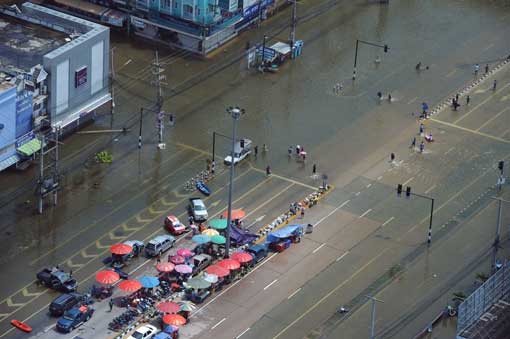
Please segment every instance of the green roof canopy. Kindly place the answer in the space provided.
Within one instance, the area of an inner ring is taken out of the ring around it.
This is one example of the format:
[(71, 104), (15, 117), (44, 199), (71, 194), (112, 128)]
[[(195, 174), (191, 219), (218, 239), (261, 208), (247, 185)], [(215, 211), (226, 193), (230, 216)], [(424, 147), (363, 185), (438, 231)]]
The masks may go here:
[(210, 227), (214, 229), (221, 230), (226, 229), (227, 227), (227, 219), (214, 219), (209, 222)]
[(26, 156), (30, 156), (41, 149), (41, 142), (39, 139), (35, 138), (28, 142), (17, 148), (17, 151), (21, 153)]

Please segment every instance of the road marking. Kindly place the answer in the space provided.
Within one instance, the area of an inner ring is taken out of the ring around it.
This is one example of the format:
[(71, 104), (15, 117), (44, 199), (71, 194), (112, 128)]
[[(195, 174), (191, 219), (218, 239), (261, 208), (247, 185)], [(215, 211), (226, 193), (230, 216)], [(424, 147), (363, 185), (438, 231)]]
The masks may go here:
[(101, 249), (109, 248), (111, 246), (109, 245), (102, 245), (100, 242), (100, 240), (96, 240), (95, 245), (96, 248)]
[(384, 177), (382, 175), (377, 178), (378, 181), (382, 179)]
[(494, 45), (494, 43), (492, 43), (490, 44), (482, 50), (482, 52), (486, 51), (493, 47)]
[(359, 196), (361, 192), (359, 190), (356, 194), (355, 192), (355, 196)]
[[(293, 179), (289, 178), (273, 173), (268, 177), (275, 177), (282, 180), (299, 185), (303, 187), (309, 188), (315, 191), (317, 188), (317, 187), (306, 184)], [(258, 168), (254, 166), (250, 163), (250, 167), (254, 170), (261, 173), (266, 173), (265, 169), (263, 170)]]
[(409, 183), (413, 180), (414, 180), (415, 177), (411, 177), (411, 178), (404, 182), (403, 185), (407, 185)]
[(289, 295), (287, 299), (290, 299), (294, 296), (301, 291), (302, 288), (299, 288), (295, 291), (290, 295)]
[(433, 190), (436, 186), (436, 184), (435, 184), (432, 186), (423, 193), (427, 194)]
[(407, 104), (411, 104), (415, 102), (418, 98), (419, 97), (415, 97), (413, 98), (407, 102)]
[(116, 234), (112, 231), (108, 233), (109, 238), (112, 240), (119, 240), (124, 239), (125, 235), (119, 235), (121, 236), (115, 235)]
[(350, 200), (346, 200), (346, 201), (342, 203), (339, 207), (340, 208), (344, 207), (346, 205), (350, 202)]
[(339, 257), (334, 261), (337, 262), (338, 262), (344, 258), (349, 252), (350, 251), (347, 251), (344, 253)]
[(325, 243), (322, 244), (312, 251), (313, 255), (314, 254), (318, 251), (324, 246), (327, 244)]
[(27, 288), (25, 286), (22, 291), (22, 295), (26, 297), (38, 296), (42, 294), (43, 293), (45, 292), (29, 292)]
[(88, 254), (84, 248), (80, 253), (82, 257), (87, 259), (92, 258), (98, 257), (97, 256), (97, 254)]
[(382, 224), (382, 226), (386, 226), (388, 224), (393, 220), (395, 219), (393, 216), (391, 217)]
[(272, 282), (265, 287), (264, 288), (263, 290), (266, 290), (271, 286), (278, 281), (278, 279), (274, 279)]
[(68, 259), (65, 264), (71, 268), (79, 268), (84, 266), (86, 264), (74, 264), (72, 261), (72, 259)]
[(346, 205), (351, 201), (349, 200), (347, 200), (339, 206), (335, 208), (335, 209), (315, 223), (313, 225), (314, 229), (316, 227), (323, 221), (333, 214), (341, 208)]
[(129, 233), (129, 232), (141, 230), (139, 229), (144, 228), (139, 226), (132, 227), (128, 227), (128, 226), (125, 222), (121, 224), (122, 229), (125, 231)]
[(262, 215), (262, 216), (256, 218), (251, 224), (246, 227), (246, 229), (249, 229), (257, 223), (261, 221), (265, 218), (266, 215)]
[(370, 184), (366, 185), (366, 188), (370, 188), (372, 186), (371, 182)]
[(446, 78), (448, 78), (454, 75), (457, 71), (457, 69), (455, 69), (451, 71), (446, 75)]
[[(493, 97), (492, 95), (490, 96), (481, 102), (473, 108), (453, 122), (453, 124), (457, 124), (458, 122), (462, 120), (469, 115), (479, 107), (481, 106), (492, 99), (493, 99)], [(506, 84), (501, 88), (494, 93), (494, 94), (498, 94), (499, 93), (504, 89), (509, 86), (510, 86), (510, 82)]]
[(501, 96), (500, 102), (502, 102), (506, 101), (510, 99), (510, 94), (506, 95), (502, 97)]
[(221, 203), (222, 199), (220, 199), (210, 204), (210, 207), (214, 207)]
[(451, 148), (447, 150), (444, 154), (445, 155), (449, 154), (449, 153), (455, 149), (455, 147), (451, 147)]
[[(267, 200), (263, 203), (252, 210), (247, 214), (246, 215), (244, 219), (254, 213), (267, 204), (278, 197), (289, 189), (296, 184), (292, 183), (291, 184), (287, 186), (282, 190), (276, 194), (271, 197), (271, 198)], [(248, 227), (248, 228), (252, 226), (253, 224)]]
[(506, 107), (494, 116), (488, 120), (478, 128), (475, 130), (478, 131), (494, 120), (498, 117), (504, 112), (510, 108), (508, 107)]
[(239, 338), (250, 330), (249, 326), (247, 329), (242, 332), (237, 336), (236, 337), (235, 339), (238, 339)]
[(211, 326), (211, 330), (215, 329), (216, 327), (220, 325), (220, 324), (226, 320), (226, 318), (224, 318), (221, 320), (212, 327)]
[(459, 129), (468, 132), (481, 136), (487, 137), (487, 138), (491, 139), (505, 143), (510, 143), (510, 141), (491, 135), (481, 132), (473, 130), (457, 125), (433, 118), (430, 118), (431, 121), (451, 127)]
[(363, 214), (358, 217), (361, 218), (365, 216), (373, 210), (371, 208), (369, 209), (363, 213)]
[(11, 297), (10, 297), (6, 299), (6, 303), (8, 306), (9, 307), (18, 307), (26, 305), (28, 303), (17, 303), (13, 302), (13, 301)]
[(136, 218), (136, 221), (142, 224), (144, 224), (150, 222), (152, 219), (143, 218), (139, 215), (142, 213), (138, 213), (140, 214), (137, 214), (135, 220)]

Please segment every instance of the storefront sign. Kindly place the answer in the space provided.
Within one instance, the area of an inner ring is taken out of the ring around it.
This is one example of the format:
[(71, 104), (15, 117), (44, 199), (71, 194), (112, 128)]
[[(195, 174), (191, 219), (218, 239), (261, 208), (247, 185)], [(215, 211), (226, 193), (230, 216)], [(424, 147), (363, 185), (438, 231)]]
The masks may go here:
[(88, 67), (84, 66), (79, 69), (75, 71), (75, 88), (77, 88), (85, 84), (86, 84), (87, 80), (87, 68)]

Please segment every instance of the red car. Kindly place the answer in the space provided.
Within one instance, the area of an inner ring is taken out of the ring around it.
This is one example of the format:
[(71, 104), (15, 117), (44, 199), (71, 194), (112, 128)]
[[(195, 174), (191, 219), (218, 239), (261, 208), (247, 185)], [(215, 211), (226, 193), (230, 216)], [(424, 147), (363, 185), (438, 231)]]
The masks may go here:
[(174, 215), (170, 215), (165, 218), (165, 228), (173, 235), (178, 235), (182, 234), (186, 232), (186, 226), (180, 222), (178, 218)]

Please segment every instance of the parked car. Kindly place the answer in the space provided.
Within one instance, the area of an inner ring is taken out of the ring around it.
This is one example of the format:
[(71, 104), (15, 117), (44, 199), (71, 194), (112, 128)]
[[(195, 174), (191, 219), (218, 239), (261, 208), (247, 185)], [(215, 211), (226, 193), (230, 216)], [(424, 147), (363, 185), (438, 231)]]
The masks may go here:
[(69, 310), (77, 305), (88, 304), (89, 300), (89, 296), (83, 294), (77, 293), (69, 293), (67, 294), (62, 294), (53, 300), (49, 307), (49, 311), (50, 315), (55, 316), (62, 316), (65, 312), (65, 311)]
[(266, 245), (262, 245), (258, 244), (260, 245), (254, 245), (248, 248), (246, 251), (253, 255), (253, 259), (254, 257), (252, 264), (253, 265), (260, 262), (261, 261), (268, 256), (268, 246)]
[(191, 263), (193, 267), (192, 275), (193, 274), (194, 275), (202, 271), (212, 263), (212, 256), (211, 256), (207, 254), (200, 254), (193, 256), (191, 259)]
[(76, 291), (77, 287), (77, 281), (73, 278), (67, 273), (60, 269), (56, 267), (49, 268), (45, 268), (36, 274), (38, 283), (41, 283), (46, 286), (52, 289), (68, 293)]
[(83, 305), (78, 307), (75, 307), (65, 312), (63, 316), (57, 322), (56, 327), (59, 332), (68, 333), (72, 331), (87, 321), (93, 316), (94, 310), (88, 306)]
[(128, 338), (129, 339), (147, 339), (152, 338), (153, 335), (158, 331), (156, 327), (152, 325), (147, 324), (142, 326), (134, 331)]
[[(240, 139), (242, 140), (236, 142), (234, 148), (234, 166), (245, 158), (251, 153), (251, 149), (252, 141), (249, 139), (244, 138), (246, 139)], [(231, 153), (229, 155), (225, 157), (224, 162), (225, 164), (230, 165), (232, 161)]]
[(145, 248), (145, 252), (146, 256), (150, 257), (154, 257), (159, 255), (168, 250), (172, 247), (175, 242), (175, 238), (170, 235), (161, 235), (156, 237), (148, 242)]
[(208, 217), (208, 213), (204, 203), (200, 198), (190, 198), (189, 200), (189, 204), (188, 208), (191, 215), (195, 221), (206, 221)]
[(145, 246), (143, 242), (138, 240), (128, 240), (130, 241), (126, 241), (123, 243), (132, 247), (132, 251), (130, 253), (126, 254), (124, 259), (126, 260), (130, 260), (134, 257), (138, 257), (143, 251)]
[(174, 215), (170, 215), (165, 218), (164, 225), (165, 223), (165, 228), (173, 235), (178, 235), (182, 234), (186, 232), (186, 226), (180, 222), (178, 218)]

